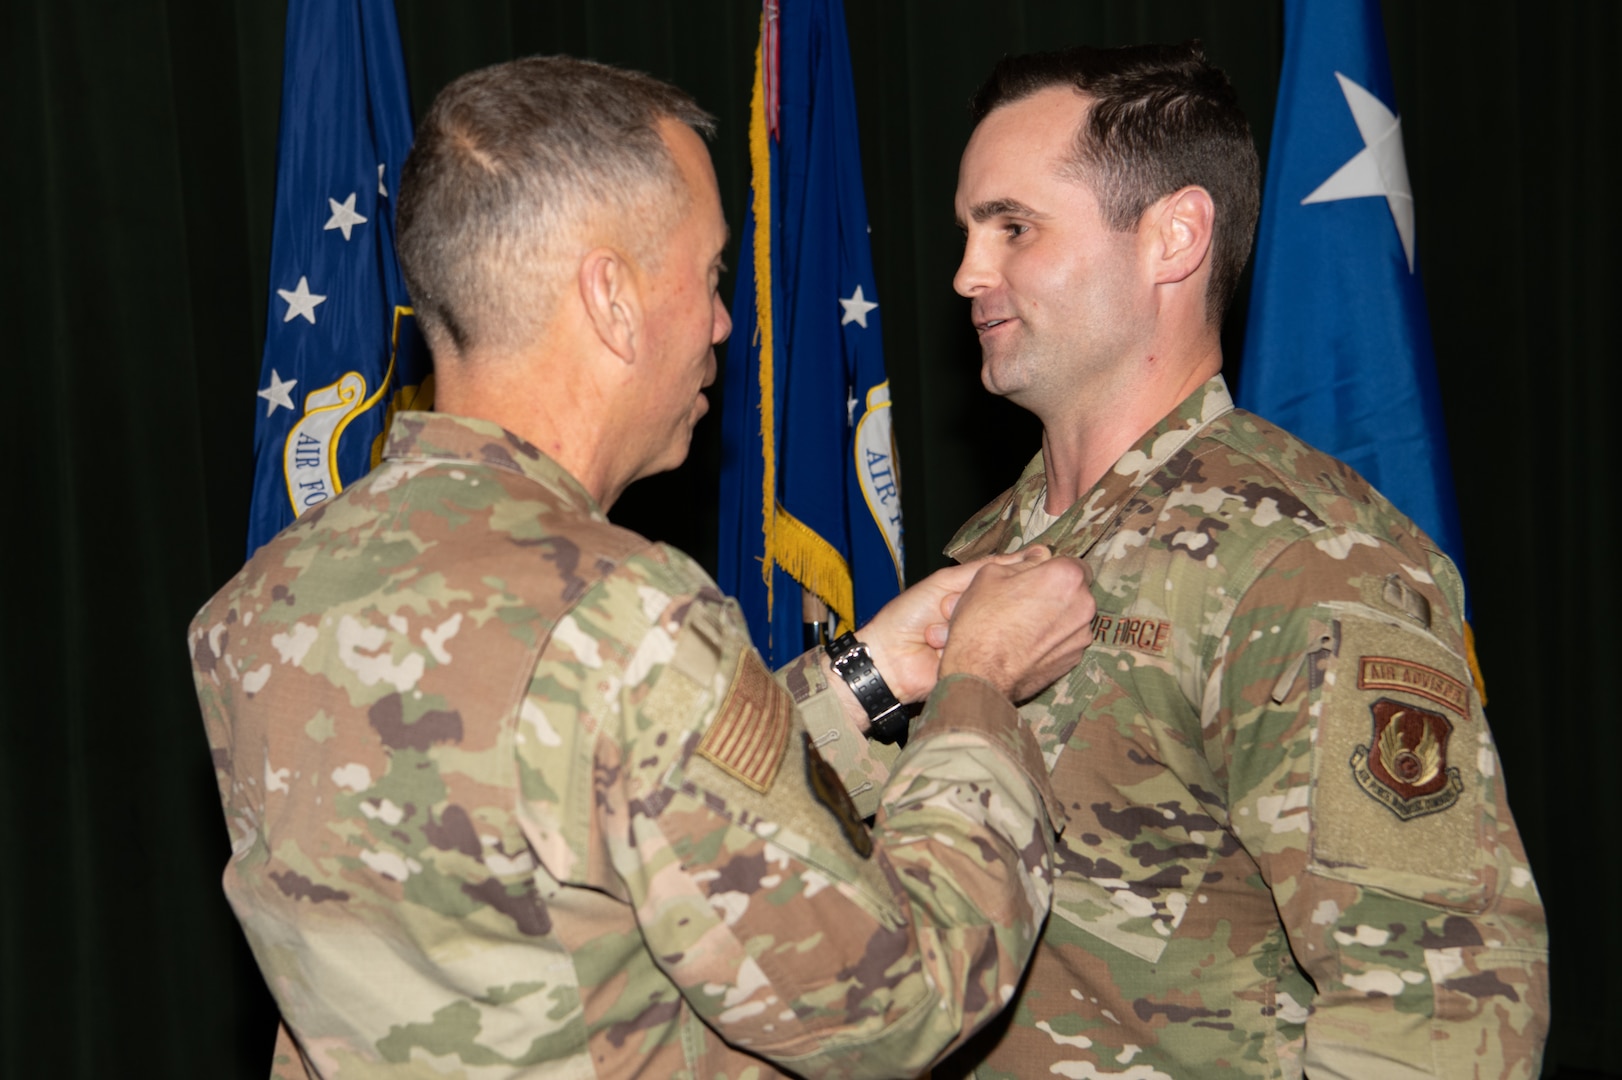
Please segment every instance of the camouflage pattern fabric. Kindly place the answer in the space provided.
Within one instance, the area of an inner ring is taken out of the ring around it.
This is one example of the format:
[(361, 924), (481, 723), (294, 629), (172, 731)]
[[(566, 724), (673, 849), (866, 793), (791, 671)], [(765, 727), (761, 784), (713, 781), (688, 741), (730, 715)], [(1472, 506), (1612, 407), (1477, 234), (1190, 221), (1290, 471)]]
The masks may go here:
[(1099, 614), (1085, 662), (1024, 708), (1070, 818), (1059, 849), (1054, 909), (1020, 995), (1005, 1017), (934, 1075), (991, 1078), (1368, 1078), (1537, 1076), (1548, 1016), (1545, 916), (1506, 799), (1500, 763), (1465, 662), (1460, 578), (1435, 545), (1352, 470), (1257, 417), (1234, 409), (1223, 380), (1213, 378), (1143, 437), (1097, 486), (1037, 537), (1021, 526), (1046, 498), (1042, 459), (958, 534), (948, 552), (964, 559), (1040, 541), (1090, 564)]
[[(965, 675), (943, 680), (927, 702), (920, 738), (889, 766), (871, 832), (845, 790), (870, 781), (837, 775), (816, 749), (789, 691), (765, 670), (736, 608), (687, 556), (607, 523), (587, 492), (535, 447), (489, 423), (415, 412), (395, 419), (382, 466), (269, 542), (194, 620), (188, 644), (233, 846), (223, 885), (283, 1015), (273, 1070), (277, 1077), (773, 1077), (780, 1066), (806, 1076), (913, 1076), (1009, 1000), (1051, 899), (1052, 820), (1060, 817), (1037, 744), (991, 684)], [(812, 663), (786, 673), (808, 700), (825, 688)]]
[(878, 812), (880, 790), (901, 750), (898, 746), (871, 741), (854, 726), (832, 690), (820, 660), (821, 650), (812, 650), (785, 665), (777, 675), (793, 696), (808, 732), (821, 757), (837, 771), (861, 818), (871, 818)]

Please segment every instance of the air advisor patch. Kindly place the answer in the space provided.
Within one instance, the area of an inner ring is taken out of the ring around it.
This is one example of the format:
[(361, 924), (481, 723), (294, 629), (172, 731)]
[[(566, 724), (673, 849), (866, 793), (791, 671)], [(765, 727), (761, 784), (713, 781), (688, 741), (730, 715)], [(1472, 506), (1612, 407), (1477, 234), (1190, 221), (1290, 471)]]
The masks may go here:
[(1346, 865), (1411, 876), (1410, 888), (1446, 893), (1467, 904), (1481, 892), (1477, 845), (1489, 812), (1483, 803), (1488, 789), (1477, 761), (1478, 715), (1462, 658), (1404, 616), (1355, 606), (1338, 612), (1331, 637), (1338, 648), (1320, 659), (1327, 668), (1319, 689), (1321, 709), (1312, 804), (1312, 857), (1322, 873), (1335, 878)]

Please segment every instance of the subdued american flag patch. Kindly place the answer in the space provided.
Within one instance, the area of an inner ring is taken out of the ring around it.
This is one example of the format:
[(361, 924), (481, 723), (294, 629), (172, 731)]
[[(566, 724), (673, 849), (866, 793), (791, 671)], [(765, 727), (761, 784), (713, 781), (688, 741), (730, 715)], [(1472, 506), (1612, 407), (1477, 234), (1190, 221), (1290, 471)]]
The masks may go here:
[(792, 698), (773, 678), (754, 650), (745, 650), (740, 656), (733, 680), (719, 713), (698, 744), (695, 752), (757, 792), (766, 793), (775, 781), (787, 751), (793, 708)]

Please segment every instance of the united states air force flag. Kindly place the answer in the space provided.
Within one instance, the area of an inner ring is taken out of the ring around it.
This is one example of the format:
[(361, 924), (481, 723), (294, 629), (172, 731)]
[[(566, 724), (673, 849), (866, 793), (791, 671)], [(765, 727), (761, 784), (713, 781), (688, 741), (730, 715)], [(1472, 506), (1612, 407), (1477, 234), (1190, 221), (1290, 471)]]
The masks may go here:
[(1284, 58), (1259, 236), (1238, 402), (1353, 466), (1462, 565), (1460, 534), (1416, 244), (1415, 217), (1378, 0), (1286, 0)]
[(741, 603), (757, 646), (775, 666), (803, 650), (802, 587), (826, 603), (843, 627), (859, 625), (899, 591), (903, 575), (899, 478), (892, 432), (889, 386), (882, 361), (879, 305), (872, 269), (858, 143), (857, 117), (842, 5), (836, 0), (770, 0), (765, 4), (751, 113), (752, 202), (745, 220), (725, 377), (719, 583)]
[(394, 250), (394, 190), (414, 132), (392, 0), (291, 0), (288, 6), (267, 323), (255, 431), (255, 475), (248, 541), (250, 554), (301, 513), (321, 504), (369, 469), (380, 451), (386, 416), (401, 407), (424, 407), (431, 391), (428, 354), (417, 333)]

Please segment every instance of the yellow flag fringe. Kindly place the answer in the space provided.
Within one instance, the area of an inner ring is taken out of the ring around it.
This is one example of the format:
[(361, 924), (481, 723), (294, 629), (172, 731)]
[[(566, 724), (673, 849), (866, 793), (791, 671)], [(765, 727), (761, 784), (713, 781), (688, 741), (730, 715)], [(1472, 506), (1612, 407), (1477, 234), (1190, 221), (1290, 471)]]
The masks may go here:
[(779, 505), (776, 509), (777, 517), (775, 528), (778, 550), (776, 556), (779, 565), (804, 586), (816, 594), (838, 616), (840, 629), (854, 629), (855, 618), (853, 577), (846, 560), (830, 543)]
[(765, 113), (763, 50), (765, 37), (763, 13), (761, 41), (757, 46), (750, 112), (749, 137), (755, 223), (753, 251), (756, 297), (757, 329), (759, 343), (760, 427), (763, 462), (763, 546), (762, 573), (767, 589), (767, 614), (770, 619), (773, 602), (775, 475), (774, 387), (772, 281), (770, 251), (771, 218), (769, 149)]
[(823, 600), (838, 617), (842, 627), (852, 628), (855, 620), (853, 576), (842, 554), (810, 528), (778, 505), (775, 495), (775, 407), (771, 245), (771, 174), (765, 104), (763, 44), (758, 46), (755, 57), (755, 76), (752, 90), (749, 132), (755, 226), (753, 249), (759, 353), (760, 425), (763, 460), (762, 520), (763, 524), (762, 576), (767, 587), (767, 615), (770, 620), (775, 600), (773, 566), (779, 566)]
[(1475, 636), (1471, 626), (1467, 620), (1464, 624), (1464, 634), (1468, 665), (1479, 696), (1485, 708), (1487, 699), (1483, 675), (1476, 649)]

